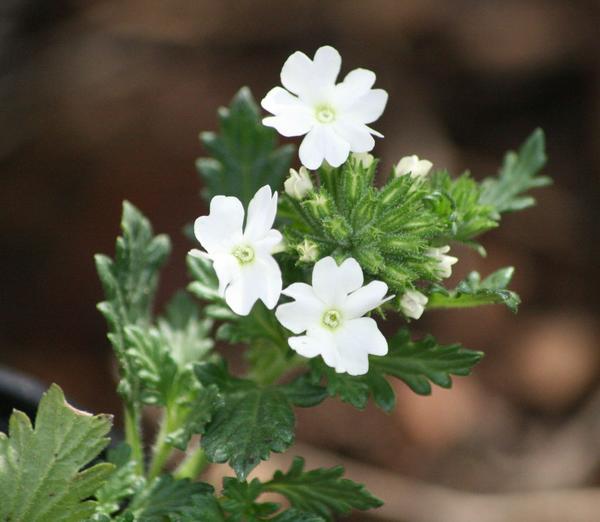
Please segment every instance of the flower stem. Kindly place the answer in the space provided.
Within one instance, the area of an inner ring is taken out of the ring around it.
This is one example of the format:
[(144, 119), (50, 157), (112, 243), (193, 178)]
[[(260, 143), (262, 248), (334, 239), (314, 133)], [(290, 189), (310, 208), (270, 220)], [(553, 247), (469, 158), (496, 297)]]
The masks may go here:
[(206, 468), (208, 461), (202, 448), (198, 446), (197, 448), (187, 455), (187, 456), (174, 472), (174, 477), (177, 479), (181, 479), (188, 478), (193, 480)]
[(148, 475), (149, 480), (156, 478), (161, 473), (173, 450), (172, 446), (166, 442), (166, 438), (171, 429), (172, 420), (168, 410), (166, 410), (161, 421), (159, 430), (153, 448), (153, 454), (150, 465)]
[(127, 443), (131, 449), (132, 460), (135, 462), (135, 470), (140, 475), (144, 475), (143, 451), (141, 437), (139, 414), (139, 410), (134, 404), (126, 404), (124, 411), (125, 437)]

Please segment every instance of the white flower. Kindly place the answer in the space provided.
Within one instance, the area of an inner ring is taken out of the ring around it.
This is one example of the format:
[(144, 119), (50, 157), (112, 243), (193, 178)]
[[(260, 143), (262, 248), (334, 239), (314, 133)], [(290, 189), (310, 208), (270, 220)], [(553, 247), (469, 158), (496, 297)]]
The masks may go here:
[(445, 246), (437, 248), (431, 248), (427, 251), (427, 255), (431, 257), (438, 262), (437, 271), (440, 277), (445, 278), (450, 277), (452, 273), (452, 265), (458, 262), (458, 258), (453, 256), (445, 255), (450, 250), (450, 246)]
[(401, 299), (400, 304), (403, 313), (408, 317), (415, 319), (419, 319), (422, 315), (425, 309), (428, 299), (425, 295), (418, 291), (414, 290), (408, 290)]
[(296, 248), (299, 255), (299, 261), (304, 262), (309, 262), (311, 263), (317, 260), (319, 253), (318, 245), (315, 242), (308, 239), (304, 239)]
[(385, 355), (388, 350), (387, 341), (378, 328), (374, 319), (361, 316), (386, 301), (387, 285), (380, 281), (374, 281), (365, 286), (361, 267), (354, 258), (346, 259), (339, 267), (332, 257), (327, 257), (318, 261), (314, 266), (312, 276), (312, 286), (304, 283), (295, 283), (283, 290), (282, 294), (292, 297), (295, 301), (280, 305), (276, 310), (276, 316), (281, 324), (297, 335), (306, 331), (305, 335), (290, 337), (288, 341), (291, 348), (301, 355), (309, 358), (321, 355), (325, 363), (339, 373), (346, 372), (352, 375), (361, 375), (367, 373), (369, 364), (368, 355)]
[(394, 175), (397, 177), (404, 175), (410, 174), (412, 178), (425, 178), (434, 164), (426, 159), (420, 160), (417, 155), (402, 157), (394, 168)]
[(352, 154), (353, 158), (360, 163), (363, 168), (369, 168), (372, 164), (374, 160), (374, 156), (366, 152), (360, 153), (356, 153), (356, 152)]
[(247, 315), (259, 298), (270, 309), (274, 308), (280, 296), (282, 287), (282, 278), (280, 268), (272, 255), (279, 247), (282, 241), (282, 236), (280, 232), (272, 228), (277, 209), (277, 191), (272, 195), (270, 187), (266, 185), (259, 189), (249, 204), (246, 221), (244, 229), (244, 209), (240, 200), (235, 197), (216, 196), (211, 199), (209, 215), (200, 217), (195, 221), (194, 232), (197, 239), (207, 252), (195, 249), (189, 252), (192, 255), (205, 257), (211, 260), (219, 281), (219, 293), (237, 315)]
[(375, 73), (364, 69), (356, 69), (347, 74), (341, 83), (336, 84), (341, 65), (341, 56), (333, 47), (325, 46), (317, 49), (313, 61), (302, 52), (296, 52), (287, 59), (281, 71), (281, 82), (284, 88), (275, 86), (261, 102), (262, 107), (273, 115), (263, 119), (263, 124), (274, 128), (282, 135), (288, 137), (305, 135), (299, 150), (300, 159), (303, 165), (312, 170), (318, 169), (325, 160), (334, 167), (340, 166), (347, 159), (350, 152), (367, 152), (374, 148), (373, 136), (384, 137), (366, 125), (381, 117), (388, 98), (386, 91), (371, 88), (375, 81)]
[(300, 200), (304, 198), (309, 191), (313, 190), (313, 186), (308, 169), (303, 166), (297, 172), (294, 168), (289, 170), (290, 175), (284, 183), (285, 192), (292, 198)]

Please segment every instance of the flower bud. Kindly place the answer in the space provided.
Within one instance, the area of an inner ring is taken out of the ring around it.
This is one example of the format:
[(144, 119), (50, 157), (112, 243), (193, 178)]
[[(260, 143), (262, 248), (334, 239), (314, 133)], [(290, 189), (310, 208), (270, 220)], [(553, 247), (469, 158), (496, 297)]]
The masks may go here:
[(304, 198), (309, 191), (313, 190), (313, 186), (309, 172), (303, 165), (297, 172), (295, 169), (290, 169), (290, 175), (284, 183), (285, 192), (292, 198), (300, 200)]
[(418, 291), (414, 290), (408, 290), (403, 296), (400, 301), (400, 305), (403, 313), (408, 317), (415, 319), (419, 319), (422, 315), (425, 309), (428, 299), (425, 295)]
[(417, 155), (402, 157), (394, 169), (394, 176), (397, 177), (409, 174), (413, 178), (425, 178), (433, 166), (432, 162), (425, 159), (420, 160)]
[(308, 263), (315, 262), (319, 256), (319, 252), (318, 245), (314, 242), (305, 238), (296, 248), (299, 255), (299, 261)]
[(361, 153), (353, 153), (352, 156), (356, 161), (360, 163), (363, 168), (368, 169), (372, 164), (374, 160), (374, 156), (372, 154), (365, 152)]
[(436, 248), (431, 248), (427, 250), (427, 255), (432, 258), (437, 262), (437, 273), (439, 277), (446, 278), (451, 276), (452, 272), (452, 265), (458, 261), (457, 257), (446, 255), (450, 250), (450, 246), (447, 245), (442, 247)]

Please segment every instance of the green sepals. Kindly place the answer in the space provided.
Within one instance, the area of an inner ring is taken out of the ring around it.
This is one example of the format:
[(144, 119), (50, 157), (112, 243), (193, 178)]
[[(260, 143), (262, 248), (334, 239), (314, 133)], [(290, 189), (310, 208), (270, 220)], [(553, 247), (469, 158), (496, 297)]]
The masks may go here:
[(371, 356), (369, 374), (373, 372), (398, 378), (405, 382), (416, 394), (427, 395), (431, 393), (431, 382), (443, 388), (450, 388), (452, 384), (451, 375), (460, 376), (466, 376), (470, 374), (473, 366), (481, 360), (483, 353), (466, 349), (457, 344), (445, 346), (438, 344), (431, 335), (417, 341), (411, 340), (407, 329), (402, 329), (388, 341), (389, 350), (387, 355), (382, 357)]
[(271, 451), (278, 452), (284, 451), (293, 443), (295, 418), (288, 396), (275, 386), (260, 387), (253, 381), (231, 377), (228, 373), (225, 363), (202, 363), (196, 366), (196, 375), (203, 386), (215, 385), (219, 388), (222, 403), (216, 407), (211, 420), (206, 426), (200, 443), (210, 461), (218, 463), (228, 462), (241, 481), (262, 461), (268, 458)]
[(107, 435), (111, 427), (111, 415), (93, 415), (75, 409), (66, 403), (62, 390), (54, 383), (41, 398), (33, 428), (29, 419), (24, 413), (14, 410), (9, 422), (9, 434), (0, 433), (0, 520), (15, 522), (79, 522), (92, 516), (98, 503), (90, 498), (113, 472), (115, 466), (109, 463), (101, 463), (86, 467), (105, 448), (109, 441)]
[(433, 210), (441, 220), (447, 222), (447, 228), (438, 240), (442, 244), (446, 243), (451, 240), (456, 241), (481, 249), (472, 239), (489, 230), (498, 226), (496, 212), (494, 206), (480, 203), (481, 189), (478, 183), (470, 177), (468, 171), (454, 180), (447, 171), (437, 171), (430, 176), (430, 184), (433, 192), (429, 197)]
[(137, 474), (135, 461), (131, 459), (131, 449), (126, 443), (121, 443), (120, 445), (108, 451), (107, 459), (112, 464), (116, 466), (115, 470), (101, 488), (96, 491), (95, 496), (97, 500), (96, 515), (110, 515), (119, 511), (127, 499), (132, 497), (143, 487), (145, 482), (144, 478)]
[(200, 140), (211, 157), (198, 159), (195, 164), (203, 182), (204, 189), (201, 196), (207, 201), (217, 195), (237, 196), (245, 206), (260, 187), (269, 184), (273, 190), (278, 190), (288, 172), (294, 147), (287, 145), (277, 148), (277, 134), (274, 129), (262, 125), (260, 111), (248, 87), (243, 87), (235, 96), (228, 108), (222, 107), (218, 110), (219, 124), (219, 134), (208, 132), (201, 133)]
[(296, 457), (287, 472), (276, 471), (272, 480), (263, 484), (262, 491), (281, 494), (290, 502), (291, 506), (305, 512), (317, 514), (328, 521), (332, 521), (334, 515), (341, 515), (348, 514), (353, 510), (366, 510), (379, 507), (384, 503), (367, 491), (364, 486), (342, 477), (344, 472), (343, 466), (337, 466), (329, 469), (320, 468), (309, 471), (304, 471), (304, 462), (302, 458)]
[(133, 515), (135, 520), (146, 522), (193, 522), (208, 520), (203, 517), (206, 507), (203, 497), (212, 497), (214, 490), (210, 485), (199, 482), (192, 482), (188, 479), (177, 480), (169, 475), (164, 475), (155, 479), (137, 495), (133, 498), (127, 509), (127, 513)]
[(514, 267), (505, 267), (493, 273), (481, 281), (481, 275), (475, 271), (471, 272), (464, 280), (460, 282), (454, 290), (449, 290), (439, 285), (432, 286), (427, 307), (429, 309), (464, 308), (495, 304), (504, 304), (514, 313), (518, 312), (518, 307), (521, 301), (517, 293), (506, 288), (513, 277)]
[(534, 197), (522, 195), (528, 190), (549, 185), (552, 181), (549, 177), (537, 175), (546, 163), (545, 144), (544, 132), (540, 129), (536, 129), (519, 148), (518, 152), (510, 151), (506, 153), (498, 177), (484, 179), (481, 185), (480, 203), (494, 207), (497, 214), (521, 210), (532, 206), (536, 203)]
[(106, 300), (98, 304), (98, 308), (106, 319), (109, 327), (109, 337), (119, 361), (122, 381), (119, 386), (120, 393), (130, 401), (135, 399), (137, 392), (137, 376), (130, 369), (126, 354), (127, 344), (125, 336), (125, 326), (130, 325), (147, 326), (151, 321), (151, 310), (158, 281), (158, 272), (166, 261), (170, 252), (170, 241), (166, 235), (155, 236), (150, 223), (146, 217), (130, 203), (124, 201), (121, 225), (123, 235), (117, 238), (115, 256), (114, 260), (104, 255), (99, 254), (95, 256), (97, 271), (104, 289)]

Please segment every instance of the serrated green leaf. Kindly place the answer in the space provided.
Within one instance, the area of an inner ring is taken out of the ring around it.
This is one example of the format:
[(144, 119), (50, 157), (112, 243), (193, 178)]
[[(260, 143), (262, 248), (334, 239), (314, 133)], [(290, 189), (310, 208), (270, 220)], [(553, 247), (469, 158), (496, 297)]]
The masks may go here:
[(262, 484), (257, 478), (250, 482), (240, 481), (234, 478), (228, 477), (223, 478), (223, 497), (221, 504), (224, 510), (229, 513), (228, 520), (232, 522), (259, 522), (278, 511), (280, 505), (270, 502), (256, 502), (256, 500), (262, 492)]
[(272, 480), (263, 485), (263, 491), (278, 493), (286, 497), (292, 506), (302, 511), (316, 514), (327, 520), (332, 520), (335, 514), (349, 514), (353, 509), (365, 510), (381, 506), (384, 503), (366, 490), (364, 486), (342, 477), (344, 470), (340, 465), (329, 469), (321, 468), (309, 471), (304, 471), (304, 459), (296, 457), (287, 473), (277, 471)]
[(518, 312), (518, 307), (521, 301), (517, 293), (506, 288), (511, 281), (514, 271), (514, 267), (505, 267), (495, 272), (483, 280), (478, 272), (472, 272), (452, 290), (448, 290), (438, 285), (432, 287), (427, 306), (428, 309), (459, 308), (463, 308), (494, 304), (504, 304), (514, 313)]
[(304, 512), (294, 509), (289, 509), (282, 512), (276, 516), (269, 520), (273, 522), (326, 522), (326, 519), (315, 514), (311, 513)]
[(100, 463), (81, 471), (87, 465), (99, 454), (109, 441), (106, 436), (111, 426), (111, 417), (107, 415), (93, 415), (74, 409), (66, 403), (62, 390), (53, 384), (41, 399), (33, 428), (27, 416), (22, 412), (14, 411), (9, 421), (9, 436), (0, 432), (0, 520), (15, 522), (80, 522), (93, 515), (96, 505), (90, 498), (112, 473), (115, 466), (109, 463)]
[(274, 130), (262, 125), (259, 109), (248, 88), (244, 87), (234, 97), (229, 108), (219, 108), (219, 134), (203, 132), (200, 137), (203, 145), (212, 157), (198, 159), (196, 165), (204, 185), (203, 196), (207, 202), (216, 195), (237, 196), (246, 206), (259, 188), (267, 184), (274, 190), (279, 190), (288, 171), (294, 147), (287, 145), (277, 148), (277, 135)]
[(210, 461), (219, 463), (228, 462), (242, 481), (249, 473), (260, 461), (268, 458), (271, 451), (282, 452), (293, 443), (295, 418), (290, 402), (284, 393), (275, 386), (259, 387), (252, 381), (231, 378), (223, 364), (204, 363), (196, 366), (196, 373), (203, 386), (215, 385), (219, 388), (223, 402), (214, 412), (211, 420), (205, 428), (201, 443), (207, 457)]
[(537, 175), (546, 162), (544, 132), (540, 129), (536, 129), (522, 145), (517, 153), (510, 151), (505, 155), (498, 177), (485, 179), (481, 184), (482, 191), (480, 203), (494, 207), (498, 214), (520, 210), (527, 208), (535, 204), (534, 198), (521, 195), (529, 189), (546, 186), (551, 183), (551, 178)]
[(389, 350), (387, 355), (381, 357), (371, 356), (369, 374), (376, 372), (382, 375), (394, 376), (402, 380), (415, 392), (422, 395), (431, 394), (431, 382), (443, 388), (449, 388), (452, 384), (451, 375), (462, 376), (469, 375), (473, 366), (483, 357), (483, 353), (465, 349), (458, 345), (443, 346), (438, 344), (433, 337), (428, 336), (418, 341), (412, 341), (407, 330), (402, 330), (388, 341)]
[(328, 393), (327, 389), (314, 382), (309, 375), (305, 374), (298, 377), (289, 383), (278, 387), (287, 397), (290, 402), (296, 406), (303, 407), (310, 407), (318, 405), (327, 397)]
[(206, 519), (202, 518), (207, 507), (206, 502), (202, 502), (202, 497), (212, 496), (214, 491), (211, 485), (199, 482), (192, 482), (187, 479), (177, 480), (169, 475), (164, 475), (156, 479), (136, 496), (128, 507), (127, 512), (133, 514), (136, 519), (145, 522), (195, 522)]

